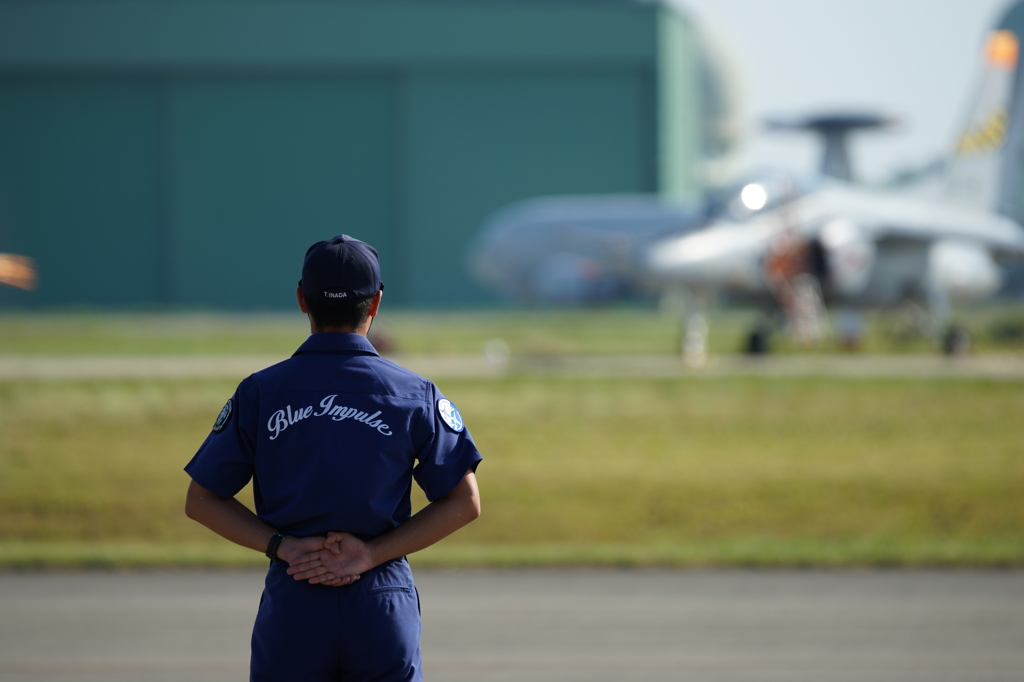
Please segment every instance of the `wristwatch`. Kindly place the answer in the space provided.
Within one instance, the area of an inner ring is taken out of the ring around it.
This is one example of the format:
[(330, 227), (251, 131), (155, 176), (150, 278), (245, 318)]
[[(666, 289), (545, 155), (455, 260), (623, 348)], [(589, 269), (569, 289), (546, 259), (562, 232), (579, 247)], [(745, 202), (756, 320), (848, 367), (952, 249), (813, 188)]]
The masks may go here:
[(275, 533), (270, 540), (265, 553), (268, 558), (272, 561), (280, 560), (277, 554), (278, 549), (285, 536), (279, 533)]

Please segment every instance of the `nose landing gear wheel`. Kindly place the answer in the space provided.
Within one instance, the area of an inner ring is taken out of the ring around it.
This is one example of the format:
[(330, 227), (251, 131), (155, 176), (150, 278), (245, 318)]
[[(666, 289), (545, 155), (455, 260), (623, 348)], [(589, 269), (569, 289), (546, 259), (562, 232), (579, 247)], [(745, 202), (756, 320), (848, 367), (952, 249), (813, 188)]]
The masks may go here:
[(971, 338), (967, 329), (958, 325), (951, 325), (942, 337), (942, 350), (945, 355), (950, 356), (960, 356), (968, 354), (971, 348)]

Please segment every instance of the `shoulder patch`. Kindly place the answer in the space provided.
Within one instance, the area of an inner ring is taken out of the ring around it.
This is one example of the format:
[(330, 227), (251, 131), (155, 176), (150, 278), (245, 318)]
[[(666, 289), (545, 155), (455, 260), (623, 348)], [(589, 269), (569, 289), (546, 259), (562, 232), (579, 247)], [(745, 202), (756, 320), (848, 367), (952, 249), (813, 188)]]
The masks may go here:
[(213, 432), (220, 432), (224, 427), (231, 415), (233, 410), (233, 404), (232, 399), (229, 398), (219, 414), (213, 426)]
[(464, 422), (460, 413), (453, 403), (443, 398), (438, 400), (437, 407), (439, 413), (444, 423), (456, 433), (462, 432), (464, 428)]

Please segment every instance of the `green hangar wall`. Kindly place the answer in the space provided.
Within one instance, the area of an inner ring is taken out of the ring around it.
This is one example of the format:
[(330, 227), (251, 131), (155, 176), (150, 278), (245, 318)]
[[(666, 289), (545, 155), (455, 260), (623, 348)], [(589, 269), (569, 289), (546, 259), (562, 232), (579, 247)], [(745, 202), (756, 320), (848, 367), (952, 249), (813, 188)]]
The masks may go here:
[(685, 18), (661, 4), (623, 1), (316, 0), (5, 0), (0, 3), (0, 251), (33, 257), (41, 279), (34, 293), (0, 287), (3, 307), (162, 306), (175, 308), (270, 309), (290, 307), (305, 246), (342, 231), (377, 245), (390, 302), (412, 307), (473, 306), (494, 301), (465, 273), (465, 247), (487, 213), (509, 202), (542, 194), (640, 192), (694, 193), (699, 140), (693, 32)]

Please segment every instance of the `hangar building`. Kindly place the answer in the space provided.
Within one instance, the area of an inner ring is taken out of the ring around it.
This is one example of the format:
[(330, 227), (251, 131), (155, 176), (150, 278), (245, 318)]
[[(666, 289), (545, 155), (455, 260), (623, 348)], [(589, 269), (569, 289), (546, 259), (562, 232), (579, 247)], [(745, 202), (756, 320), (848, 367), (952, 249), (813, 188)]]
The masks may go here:
[(622, 0), (10, 0), (0, 3), (0, 251), (34, 258), (40, 286), (31, 293), (0, 286), (0, 307), (95, 307), (253, 310), (291, 307), (303, 249), (315, 240), (343, 231), (379, 246), (389, 302), (418, 308), (486, 305), (494, 300), (465, 273), (465, 246), (487, 214), (508, 202), (543, 194), (649, 192), (693, 196), (702, 151), (721, 142), (722, 99), (691, 20), (665, 3)]

